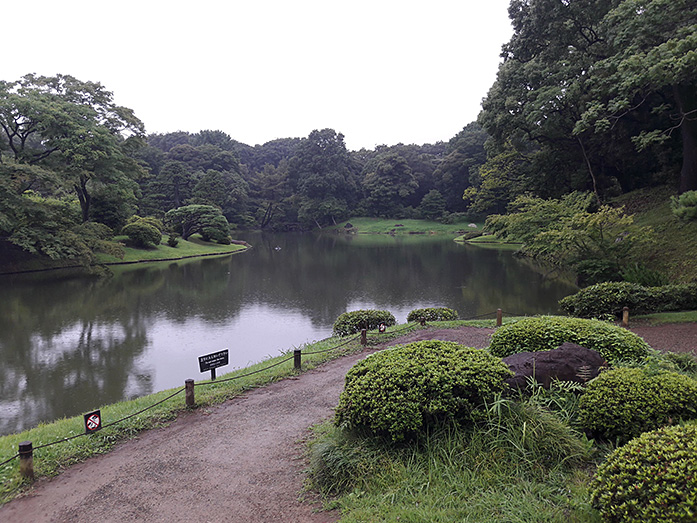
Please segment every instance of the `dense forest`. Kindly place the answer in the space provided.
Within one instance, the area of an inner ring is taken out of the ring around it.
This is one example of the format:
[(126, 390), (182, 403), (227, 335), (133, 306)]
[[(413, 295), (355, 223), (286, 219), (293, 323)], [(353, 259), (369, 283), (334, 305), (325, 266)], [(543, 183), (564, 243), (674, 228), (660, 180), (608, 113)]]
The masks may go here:
[(596, 205), (630, 190), (668, 184), (680, 192), (697, 190), (697, 5), (691, 0), (512, 0), (508, 9), (515, 33), (503, 47), (497, 79), (484, 99), (478, 121), (466, 123), (458, 135), (437, 144), (382, 145), (372, 150), (347, 151), (342, 133), (332, 129), (317, 129), (308, 136), (280, 139), (251, 147), (218, 130), (146, 134), (145, 126), (130, 109), (115, 105), (112, 93), (99, 83), (79, 80), (66, 74), (49, 77), (32, 75), (0, 83), (0, 246), (56, 259), (79, 258), (88, 262), (95, 251), (119, 250), (112, 238), (128, 225), (137, 232), (153, 227), (225, 241), (229, 226), (287, 231), (321, 228), (355, 215), (451, 221), (505, 212), (518, 197), (560, 198), (578, 191), (594, 194)]

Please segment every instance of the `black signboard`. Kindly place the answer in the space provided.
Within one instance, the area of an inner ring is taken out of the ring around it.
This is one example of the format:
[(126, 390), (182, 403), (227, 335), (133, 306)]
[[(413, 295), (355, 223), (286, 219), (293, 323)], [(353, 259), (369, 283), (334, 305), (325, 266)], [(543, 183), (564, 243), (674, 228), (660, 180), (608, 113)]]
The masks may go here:
[(102, 423), (100, 409), (95, 411), (91, 412), (84, 415), (85, 430), (87, 434), (94, 433), (102, 428)]
[(200, 372), (211, 371), (211, 379), (215, 379), (215, 369), (222, 366), (228, 365), (229, 361), (229, 355), (228, 348), (224, 350), (198, 357), (199, 362)]

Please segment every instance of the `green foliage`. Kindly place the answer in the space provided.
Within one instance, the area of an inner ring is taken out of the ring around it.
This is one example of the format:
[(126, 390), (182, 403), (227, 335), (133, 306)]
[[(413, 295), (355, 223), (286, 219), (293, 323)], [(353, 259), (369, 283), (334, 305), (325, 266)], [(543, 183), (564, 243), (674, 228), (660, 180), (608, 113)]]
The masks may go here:
[(465, 521), (495, 523), (513, 522), (542, 523), (598, 523), (600, 518), (590, 505), (585, 485), (588, 475), (586, 469), (592, 446), (584, 435), (572, 429), (554, 414), (529, 402), (516, 402), (498, 398), (489, 403), (476, 426), (463, 427), (450, 422), (431, 427), (420, 438), (395, 445), (391, 441), (362, 437), (355, 432), (324, 424), (316, 430), (318, 436), (310, 445), (310, 485), (329, 497), (328, 501), (339, 511), (346, 522), (385, 521), (403, 521), (443, 523)]
[(604, 372), (588, 384), (579, 404), (579, 419), (582, 426), (592, 434), (607, 440), (625, 442), (645, 432), (683, 420), (693, 419), (697, 417), (697, 381), (687, 376), (671, 371), (656, 371), (645, 368), (619, 368)]
[(141, 248), (151, 248), (159, 245), (162, 239), (162, 234), (158, 228), (149, 223), (147, 219), (140, 219), (127, 224), (122, 230), (122, 233), (128, 237), (133, 246)]
[(598, 352), (610, 363), (618, 361), (641, 361), (649, 355), (650, 347), (643, 339), (628, 330), (597, 320), (551, 316), (544, 316), (523, 319), (501, 327), (492, 335), (489, 349), (494, 355), (504, 357), (518, 352), (549, 350), (556, 349), (565, 342), (574, 343)]
[(499, 237), (507, 240), (532, 244), (537, 236), (541, 233), (559, 225), (562, 219), (573, 217), (577, 213), (587, 211), (595, 205), (595, 196), (590, 193), (573, 192), (560, 199), (545, 199), (529, 196), (518, 196), (508, 207), (508, 213), (504, 215), (491, 215), (486, 218), (485, 229)]
[(687, 191), (680, 195), (671, 197), (671, 209), (674, 215), (681, 220), (686, 221), (693, 221), (697, 220), (697, 191)]
[(378, 328), (380, 324), (385, 324), (385, 326), (392, 326), (396, 324), (396, 319), (389, 311), (381, 310), (358, 310), (343, 313), (338, 317), (333, 326), (333, 331), (334, 335), (345, 336), (359, 332), (363, 329), (372, 330)]
[(655, 287), (669, 284), (669, 279), (663, 272), (653, 269), (648, 268), (644, 264), (634, 263), (623, 268), (620, 272), (623, 280), (631, 283), (635, 283), (647, 287)]
[(126, 223), (127, 225), (135, 223), (139, 223), (148, 225), (156, 229), (161, 232), (163, 232), (164, 228), (162, 221), (154, 217), (149, 216), (145, 217), (134, 215), (129, 218)]
[(169, 233), (167, 241), (167, 245), (170, 247), (175, 248), (178, 246), (179, 242), (178, 235), (175, 233)]
[(506, 387), (504, 380), (513, 374), (501, 360), (486, 351), (462, 346), (456, 343), (439, 341), (423, 341), (397, 347), (374, 354), (358, 363), (347, 373), (345, 387), (336, 410), (336, 424), (348, 428), (366, 429), (380, 436), (388, 436), (395, 442), (420, 433), (433, 424), (445, 420), (468, 422), (484, 401)]
[(645, 287), (634, 283), (624, 282), (607, 282), (594, 285), (581, 290), (574, 295), (568, 296), (559, 301), (560, 308), (573, 316), (584, 317), (599, 317), (609, 314), (619, 317), (624, 307), (629, 307), (632, 314), (697, 309), (697, 283), (685, 284), (667, 285), (659, 287)]
[(442, 217), (446, 208), (446, 201), (438, 190), (433, 189), (426, 194), (421, 201), (418, 210), (422, 217), (429, 220), (436, 220)]
[(457, 311), (449, 308), (441, 307), (427, 308), (415, 309), (410, 312), (407, 317), (407, 322), (417, 322), (422, 320), (429, 321), (449, 321), (456, 320), (459, 318)]
[(199, 233), (206, 238), (215, 240), (219, 243), (229, 243), (230, 226), (227, 220), (219, 208), (208, 205), (189, 205), (168, 211), (165, 215), (165, 221), (171, 228), (176, 229), (181, 232), (182, 239), (186, 240), (195, 233)]
[(666, 360), (675, 365), (676, 369), (683, 373), (697, 377), (697, 357), (691, 353), (676, 353), (667, 351), (662, 354)]
[(605, 521), (612, 523), (632, 522), (653, 523), (684, 523), (693, 522), (697, 513), (697, 425), (692, 423), (681, 426), (669, 427), (643, 434), (612, 453), (599, 467), (591, 484), (591, 501), (600, 511)]

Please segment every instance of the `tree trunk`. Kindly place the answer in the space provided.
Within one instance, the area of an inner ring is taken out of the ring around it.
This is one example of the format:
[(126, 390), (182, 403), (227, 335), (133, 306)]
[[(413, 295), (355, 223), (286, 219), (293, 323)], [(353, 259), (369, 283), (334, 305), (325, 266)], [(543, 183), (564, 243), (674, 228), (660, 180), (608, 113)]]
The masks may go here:
[(82, 219), (82, 223), (88, 222), (89, 217), (89, 211), (91, 200), (91, 196), (88, 191), (86, 187), (88, 179), (83, 176), (79, 176), (79, 182), (74, 185), (77, 194), (81, 209)]
[(682, 140), (683, 152), (683, 160), (680, 178), (680, 193), (688, 191), (697, 190), (697, 86), (693, 85), (674, 86), (675, 97), (680, 113), (681, 123), (680, 127)]

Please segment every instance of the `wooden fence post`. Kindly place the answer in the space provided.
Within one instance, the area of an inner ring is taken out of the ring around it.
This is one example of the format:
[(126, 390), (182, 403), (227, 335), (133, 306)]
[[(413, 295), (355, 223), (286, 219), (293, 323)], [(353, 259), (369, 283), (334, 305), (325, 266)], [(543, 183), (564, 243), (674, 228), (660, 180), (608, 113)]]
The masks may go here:
[(501, 327), (502, 325), (502, 309), (498, 308), (500, 309), (497, 309), (496, 326), (497, 327)]
[(300, 369), (301, 371), (301, 361), (302, 353), (301, 349), (295, 349), (294, 352), (294, 369), (299, 371)]
[(195, 407), (194, 379), (185, 379), (185, 399), (186, 407), (191, 408)]
[(31, 441), (24, 441), (19, 444), (19, 459), (20, 475), (33, 481), (34, 480), (33, 457), (33, 447)]
[(622, 320), (622, 327), (627, 328), (629, 327), (629, 307), (625, 306), (623, 309)]
[(367, 331), (366, 329), (362, 329), (361, 332), (361, 345), (365, 348), (367, 345)]

